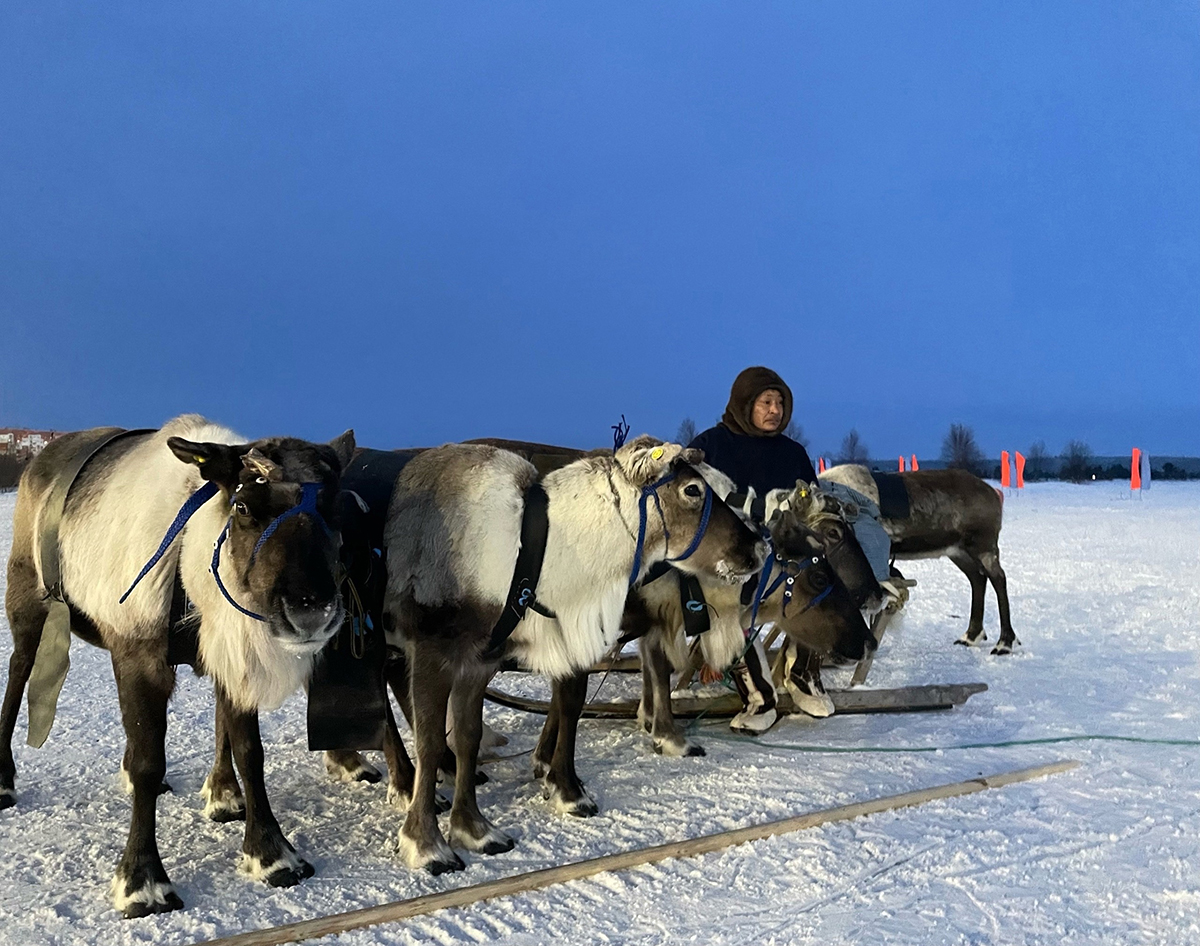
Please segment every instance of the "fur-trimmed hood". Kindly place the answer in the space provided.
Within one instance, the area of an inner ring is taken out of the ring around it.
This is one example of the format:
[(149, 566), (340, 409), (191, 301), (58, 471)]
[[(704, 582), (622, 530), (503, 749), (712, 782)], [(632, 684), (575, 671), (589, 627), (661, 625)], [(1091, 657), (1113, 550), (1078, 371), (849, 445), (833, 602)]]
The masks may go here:
[[(739, 373), (732, 386), (730, 397), (721, 423), (734, 433), (746, 436), (771, 437), (781, 434), (791, 421), (793, 406), (792, 391), (776, 372), (763, 366), (752, 366)], [(752, 418), (754, 403), (763, 392), (771, 389), (778, 390), (783, 398), (783, 417), (778, 429), (770, 432), (761, 430), (754, 425)]]

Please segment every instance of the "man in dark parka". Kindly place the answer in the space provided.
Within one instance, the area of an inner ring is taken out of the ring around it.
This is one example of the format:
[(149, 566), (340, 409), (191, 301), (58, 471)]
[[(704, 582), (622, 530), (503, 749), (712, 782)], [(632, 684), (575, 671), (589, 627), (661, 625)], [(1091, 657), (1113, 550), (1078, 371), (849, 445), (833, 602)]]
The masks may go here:
[[(744, 370), (735, 378), (726, 410), (719, 424), (697, 435), (689, 446), (703, 449), (706, 462), (731, 478), (742, 493), (752, 488), (760, 498), (773, 489), (793, 489), (798, 479), (814, 484), (818, 477), (804, 446), (784, 434), (792, 416), (793, 400), (790, 388), (775, 371), (758, 365)], [(757, 642), (731, 671), (746, 708), (730, 723), (734, 729), (754, 733), (767, 731), (777, 719), (775, 691), (761, 642)], [(816, 716), (828, 716), (834, 710), (820, 680), (820, 660), (813, 654), (789, 654), (793, 698), (799, 709)]]

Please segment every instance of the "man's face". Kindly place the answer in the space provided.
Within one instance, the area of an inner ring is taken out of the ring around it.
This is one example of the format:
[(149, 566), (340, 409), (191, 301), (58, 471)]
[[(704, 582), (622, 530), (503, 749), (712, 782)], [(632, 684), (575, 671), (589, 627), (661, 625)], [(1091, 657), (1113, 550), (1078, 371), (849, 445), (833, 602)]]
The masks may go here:
[(754, 403), (752, 413), (752, 422), (757, 429), (772, 433), (778, 431), (782, 422), (784, 405), (783, 398), (780, 392), (774, 389), (768, 389), (758, 396)]

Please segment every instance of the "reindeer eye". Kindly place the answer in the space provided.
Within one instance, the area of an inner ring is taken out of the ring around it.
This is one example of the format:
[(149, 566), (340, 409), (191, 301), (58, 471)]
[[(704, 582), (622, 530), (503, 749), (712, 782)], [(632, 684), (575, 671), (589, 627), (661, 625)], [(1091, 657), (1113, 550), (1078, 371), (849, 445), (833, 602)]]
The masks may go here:
[(244, 516), (249, 516), (249, 511), (248, 506), (243, 502), (238, 501), (235, 505), (235, 508), (238, 514)]
[(260, 476), (256, 478), (256, 483), (265, 485), (269, 481), (264, 477)]
[(696, 484), (690, 484), (683, 489), (685, 494), (691, 497), (699, 497), (703, 494), (701, 488)]

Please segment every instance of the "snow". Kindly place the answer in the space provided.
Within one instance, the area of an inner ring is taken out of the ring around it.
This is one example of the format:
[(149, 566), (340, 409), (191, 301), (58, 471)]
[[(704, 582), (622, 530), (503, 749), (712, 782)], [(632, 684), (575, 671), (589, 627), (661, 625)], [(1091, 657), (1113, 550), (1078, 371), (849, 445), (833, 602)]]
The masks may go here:
[[(540, 797), (526, 755), (493, 763), (479, 797), (489, 817), (519, 840), (513, 853), (491, 858), (468, 854), (466, 872), (437, 878), (410, 873), (394, 853), (401, 815), (386, 806), (384, 785), (334, 783), (304, 745), (304, 706), (297, 697), (263, 719), (268, 784), (282, 828), (318, 874), (292, 890), (273, 890), (237, 873), (242, 825), (208, 822), (199, 793), (212, 754), (211, 684), (183, 671), (171, 710), (168, 779), (175, 791), (159, 800), (159, 840), (165, 864), (188, 910), (164, 916), (125, 921), (108, 904), (107, 886), (127, 834), (129, 807), (118, 780), (123, 741), (107, 655), (76, 641), (54, 732), (42, 751), (24, 746), (24, 711), (16, 735), (18, 806), (0, 814), (0, 944), (181, 944), (437, 891), (584, 858), (694, 836), (872, 797), (1073, 757), (1084, 767), (1064, 775), (758, 842), (697, 859), (678, 860), (322, 940), (342, 946), (421, 943), (909, 943), (1200, 943), (1200, 747), (1103, 742), (964, 750), (954, 745), (1079, 734), (1103, 734), (1187, 740), (1199, 738), (1200, 484), (1159, 483), (1141, 500), (1107, 484), (1038, 484), (1007, 500), (1002, 549), (1021, 649), (1009, 658), (951, 644), (965, 627), (970, 595), (965, 578), (947, 561), (909, 562), (904, 572), (919, 581), (903, 623), (890, 629), (871, 675), (872, 686), (983, 680), (991, 689), (949, 712), (784, 721), (759, 741), (732, 737), (720, 723), (704, 723), (698, 734), (707, 758), (657, 757), (629, 722), (583, 721), (578, 766), (602, 812), (590, 821), (559, 818)], [(506, 754), (532, 748), (541, 719), (488, 705), (488, 722), (511, 738)], [(785, 748), (802, 744), (832, 747), (941, 747), (943, 751), (917, 754), (810, 754)], [(0, 495), (0, 552), (10, 544), (14, 495)], [(614, 675), (603, 684), (606, 699), (631, 686)], [(998, 631), (991, 594), (986, 621), (992, 640)]]

